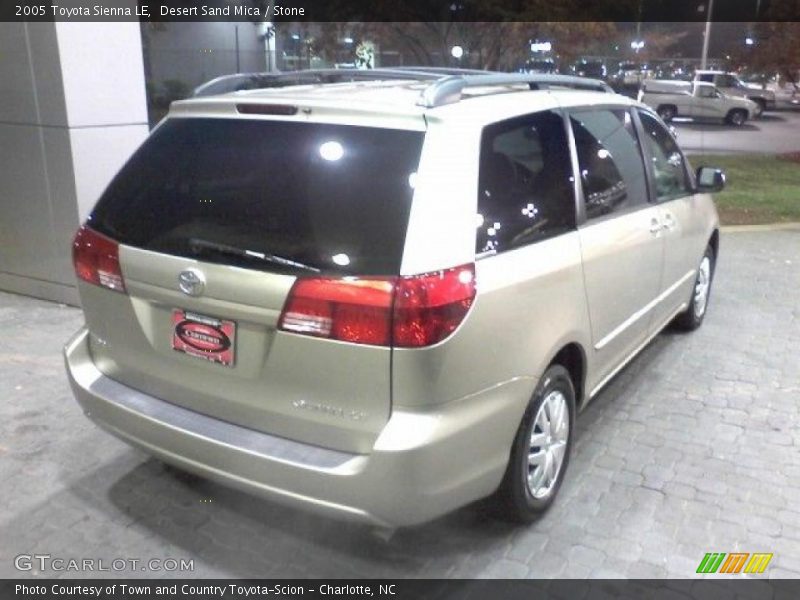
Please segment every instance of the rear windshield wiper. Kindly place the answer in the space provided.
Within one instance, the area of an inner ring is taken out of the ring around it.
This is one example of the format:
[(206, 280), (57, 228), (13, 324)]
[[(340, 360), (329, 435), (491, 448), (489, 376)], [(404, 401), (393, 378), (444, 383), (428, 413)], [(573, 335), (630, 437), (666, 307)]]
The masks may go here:
[(320, 269), (281, 256), (249, 250), (221, 243), (213, 242), (196, 238), (189, 238), (188, 243), (189, 247), (193, 253), (198, 253), (203, 250), (209, 250), (230, 255), (256, 259), (261, 261), (279, 265), (313, 272), (320, 273)]

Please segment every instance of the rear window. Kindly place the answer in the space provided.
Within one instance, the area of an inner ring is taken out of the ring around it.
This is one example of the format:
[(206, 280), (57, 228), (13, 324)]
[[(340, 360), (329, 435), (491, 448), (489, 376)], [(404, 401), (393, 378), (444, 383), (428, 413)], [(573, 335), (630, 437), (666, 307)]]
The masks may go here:
[(134, 155), (102, 195), (90, 219), (91, 227), (123, 244), (169, 254), (270, 271), (314, 271), (371, 275), (398, 274), (424, 132), (323, 124), (223, 119), (175, 119), (166, 121)]

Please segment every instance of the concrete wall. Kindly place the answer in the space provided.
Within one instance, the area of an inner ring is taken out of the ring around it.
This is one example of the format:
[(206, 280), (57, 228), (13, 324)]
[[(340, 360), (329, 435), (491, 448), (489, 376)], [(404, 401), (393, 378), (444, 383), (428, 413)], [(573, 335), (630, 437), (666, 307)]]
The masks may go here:
[(138, 23), (5, 23), (0, 23), (0, 289), (71, 303), (78, 303), (70, 257), (72, 236), (114, 174), (148, 134), (141, 42)]

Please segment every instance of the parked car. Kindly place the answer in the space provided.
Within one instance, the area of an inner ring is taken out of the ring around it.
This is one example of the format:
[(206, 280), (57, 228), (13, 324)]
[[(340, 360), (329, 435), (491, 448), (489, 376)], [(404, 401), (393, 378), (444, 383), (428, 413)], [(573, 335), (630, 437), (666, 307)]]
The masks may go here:
[(616, 77), (617, 81), (622, 85), (629, 85), (638, 86), (645, 79), (647, 72), (647, 66), (640, 63), (632, 62), (621, 62)]
[(605, 80), (607, 76), (607, 69), (605, 63), (600, 60), (585, 60), (581, 59), (575, 63), (572, 68), (572, 72), (579, 77), (586, 77)]
[(553, 59), (528, 59), (520, 69), (520, 72), (529, 73), (542, 73), (553, 74), (559, 72), (556, 63)]
[(685, 62), (672, 60), (661, 63), (655, 67), (652, 73), (652, 77), (656, 79), (667, 80), (672, 80), (691, 81), (694, 68)]
[(721, 120), (725, 123), (739, 127), (759, 113), (759, 107), (754, 102), (743, 97), (729, 96), (723, 93), (712, 84), (697, 82), (683, 82), (651, 80), (644, 83), (639, 94), (639, 101), (655, 109), (664, 121), (668, 122), (677, 117), (689, 117), (696, 120)]
[(560, 76), (507, 74), (427, 76), (410, 71), (405, 81), (375, 70), (370, 81), (250, 90), (180, 101), (113, 180), (75, 237), (73, 257), (86, 323), (64, 349), (72, 391), (88, 417), (119, 438), (183, 469), (298, 507), (389, 526), (418, 524), (491, 494), (503, 515), (524, 521), (536, 518), (552, 504), (565, 477), (579, 412), (668, 322), (691, 331), (703, 324), (719, 248), (718, 219), (710, 194), (723, 186), (722, 172), (703, 167), (696, 175), (662, 120), (647, 106), (614, 94), (593, 92), (601, 82)]
[(714, 85), (721, 91), (730, 96), (746, 98), (756, 103), (757, 107), (756, 117), (760, 116), (765, 110), (774, 110), (776, 107), (776, 100), (775, 93), (769, 90), (764, 89), (759, 85), (743, 83), (735, 74), (722, 71), (712, 70), (696, 70), (694, 80), (700, 82), (710, 83)]
[(800, 85), (796, 82), (800, 81), (800, 72), (790, 73), (788, 77), (786, 73), (777, 73), (771, 76), (761, 74), (759, 77), (751, 79), (743, 79), (747, 85), (757, 84), (764, 89), (769, 90), (775, 94), (776, 109), (796, 109), (800, 108)]

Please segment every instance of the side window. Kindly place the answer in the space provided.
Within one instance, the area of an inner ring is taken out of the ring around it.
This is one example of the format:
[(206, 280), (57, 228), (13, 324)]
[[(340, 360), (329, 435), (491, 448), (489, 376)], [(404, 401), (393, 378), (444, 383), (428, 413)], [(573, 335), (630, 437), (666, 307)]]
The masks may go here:
[(666, 128), (652, 115), (640, 110), (639, 115), (642, 123), (644, 143), (648, 154), (652, 163), (655, 181), (656, 194), (659, 201), (663, 201), (678, 197), (687, 195), (692, 193), (692, 186), (688, 176), (684, 158), (675, 140)]
[(481, 142), (476, 247), (477, 254), (502, 252), (558, 235), (575, 228), (576, 216), (569, 147), (563, 117), (555, 111), (547, 111), (494, 124), (484, 129)]
[(714, 81), (714, 75), (712, 74), (702, 74), (697, 77), (698, 82), (699, 81), (713, 83)]
[(644, 164), (630, 113), (623, 109), (600, 109), (578, 112), (572, 115), (571, 120), (576, 145), (585, 202), (586, 218), (590, 220), (647, 203), (648, 199)]
[(716, 96), (716, 89), (711, 86), (698, 86), (698, 91), (697, 95), (702, 98), (712, 98)]

